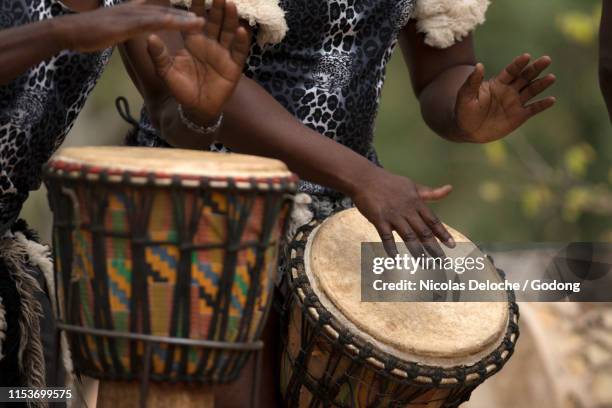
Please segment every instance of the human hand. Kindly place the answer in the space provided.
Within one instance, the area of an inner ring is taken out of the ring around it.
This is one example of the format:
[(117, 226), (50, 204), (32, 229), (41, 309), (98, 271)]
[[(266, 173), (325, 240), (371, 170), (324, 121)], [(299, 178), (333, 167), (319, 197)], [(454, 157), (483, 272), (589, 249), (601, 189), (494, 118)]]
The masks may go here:
[(459, 129), (462, 139), (477, 143), (485, 143), (501, 139), (519, 127), (529, 119), (553, 106), (556, 101), (555, 97), (548, 97), (534, 102), (530, 102), (547, 89), (555, 82), (556, 78), (552, 73), (540, 78), (541, 73), (550, 66), (552, 60), (548, 57), (541, 57), (530, 64), (531, 58), (529, 54), (524, 54), (518, 57), (497, 76), (489, 80), (484, 81), (484, 68), (483, 64), (477, 64), (473, 72), (468, 78), (458, 93), (455, 109), (456, 124)]
[(357, 188), (354, 193), (350, 195), (359, 211), (376, 227), (388, 255), (393, 257), (398, 253), (393, 235), (393, 230), (402, 238), (411, 254), (416, 257), (426, 252), (435, 257), (444, 257), (444, 253), (436, 238), (451, 248), (455, 246), (455, 242), (448, 231), (436, 216), (426, 205), (425, 201), (435, 201), (445, 198), (452, 190), (452, 186), (448, 185), (437, 188), (432, 188), (415, 183), (408, 178), (395, 175), (377, 167), (375, 171), (368, 171), (368, 176), (362, 179), (360, 184), (368, 188)]
[(135, 0), (121, 5), (107, 8), (100, 8), (92, 11), (75, 14), (59, 18), (54, 23), (60, 38), (60, 44), (62, 48), (83, 52), (92, 52), (102, 50), (126, 41), (138, 35), (159, 31), (170, 30), (187, 31), (201, 29), (204, 25), (204, 19), (192, 13), (167, 7), (150, 5), (145, 4), (145, 0)]
[[(161, 39), (154, 34), (149, 37), (148, 50), (159, 77), (163, 80), (178, 103), (182, 105), (188, 117), (197, 123), (205, 124), (219, 116), (225, 103), (232, 94), (241, 76), (250, 48), (250, 33), (240, 25), (236, 6), (224, 0), (215, 0), (207, 15), (207, 19), (204, 30), (192, 30), (183, 32), (184, 47), (173, 56)], [(199, 14), (204, 12), (200, 9)]]

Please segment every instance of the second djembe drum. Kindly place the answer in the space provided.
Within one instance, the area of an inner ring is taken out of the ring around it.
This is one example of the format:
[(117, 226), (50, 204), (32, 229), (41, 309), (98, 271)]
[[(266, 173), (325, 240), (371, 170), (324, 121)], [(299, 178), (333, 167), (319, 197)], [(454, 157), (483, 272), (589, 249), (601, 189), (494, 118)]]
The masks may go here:
[[(518, 336), (518, 309), (512, 292), (502, 292), (496, 302), (402, 302), (361, 302), (361, 243), (381, 242), (375, 228), (355, 209), (340, 212), (321, 223), (315, 221), (301, 228), (291, 245), (290, 266), (288, 281), (290, 291), (285, 305), (283, 324), (284, 343), (281, 372), (281, 389), (285, 405), (291, 408), (306, 407), (381, 408), (417, 407), (426, 408), (457, 407), (469, 398), (471, 391), (488, 378), (499, 371), (511, 356)], [(483, 271), (488, 280), (499, 282), (503, 279), (500, 272), (487, 260), (487, 269)], [(456, 243), (468, 242), (467, 238), (450, 228)]]
[[(101, 398), (106, 400), (106, 406), (134, 406), (134, 402), (121, 401), (121, 382), (140, 381), (145, 395), (151, 388), (150, 383), (157, 384), (155, 398), (145, 406), (165, 406), (159, 399), (173, 392), (169, 384), (221, 384), (235, 380), (253, 351), (261, 348), (260, 338), (272, 296), (278, 246), (296, 179), (282, 163), (274, 160), (231, 154), (218, 154), (169, 149), (103, 147), (99, 148), (70, 148), (60, 151), (50, 162), (45, 170), (51, 208), (54, 214), (54, 241), (59, 298), (62, 305), (60, 327), (67, 332), (75, 365), (76, 372), (102, 380)], [(197, 399), (199, 391), (183, 400)]]

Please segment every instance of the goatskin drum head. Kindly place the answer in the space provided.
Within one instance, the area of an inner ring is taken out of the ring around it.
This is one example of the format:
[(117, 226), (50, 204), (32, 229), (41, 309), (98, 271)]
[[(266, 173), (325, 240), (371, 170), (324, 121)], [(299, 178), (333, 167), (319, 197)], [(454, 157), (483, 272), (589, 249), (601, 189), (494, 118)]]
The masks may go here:
[[(372, 224), (354, 208), (339, 213), (327, 219), (311, 234), (304, 255), (305, 268), (312, 287), (322, 304), (343, 324), (351, 330), (384, 351), (406, 361), (445, 367), (477, 363), (501, 344), (508, 325), (509, 314), (507, 295), (500, 295), (500, 302), (388, 302), (361, 302), (361, 242), (380, 242), (380, 238)], [(487, 261), (488, 268), (483, 272), (490, 275), (489, 280), (501, 280), (493, 265)], [(448, 227), (456, 242), (469, 242), (468, 238)], [(398, 246), (399, 253), (406, 252), (404, 244)], [(395, 241), (402, 242), (397, 235)]]
[(52, 158), (52, 162), (56, 161), (68, 164), (102, 168), (111, 170), (140, 173), (160, 173), (170, 175), (198, 177), (275, 178), (291, 177), (291, 173), (281, 161), (266, 158), (230, 153), (226, 154), (178, 149), (158, 149), (142, 147), (126, 147), (105, 146), (101, 147), (74, 147), (62, 149)]

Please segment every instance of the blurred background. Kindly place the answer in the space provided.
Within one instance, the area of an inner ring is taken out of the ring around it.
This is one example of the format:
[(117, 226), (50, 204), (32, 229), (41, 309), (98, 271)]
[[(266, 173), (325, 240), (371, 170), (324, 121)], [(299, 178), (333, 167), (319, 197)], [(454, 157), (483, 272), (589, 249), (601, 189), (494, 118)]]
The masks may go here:
[[(533, 242), (612, 241), (612, 130), (598, 86), (597, 59), (597, 37), (601, 0), (493, 0), (487, 23), (476, 32), (477, 54), (486, 67), (488, 76), (496, 74), (517, 55), (527, 51), (534, 56), (549, 55), (554, 60), (551, 70), (559, 79), (549, 93), (558, 97), (558, 103), (553, 109), (534, 119), (503, 141), (483, 146), (453, 144), (437, 137), (423, 123), (401, 55), (397, 52), (389, 68), (377, 128), (377, 149), (385, 167), (419, 182), (431, 185), (454, 184), (455, 190), (451, 196), (433, 206), (441, 219), (463, 232), (474, 241), (516, 244)], [(475, 394), (470, 407), (612, 407), (612, 309), (607, 305), (566, 305), (522, 304), (522, 338), (515, 355), (503, 373), (487, 383)], [(116, 112), (113, 101), (119, 95), (128, 97), (134, 117), (138, 115), (142, 101), (123, 69), (120, 57), (116, 54), (68, 138), (66, 145), (92, 145), (121, 144), (129, 127)], [(31, 195), (22, 214), (48, 242), (52, 219), (43, 189)]]
[(597, 57), (597, 42), (601, 2), (597, 0), (573, 1), (569, 0), (511, 1), (494, 0), (487, 16), (487, 23), (476, 31), (477, 56), (485, 65), (488, 76), (495, 75), (517, 55), (527, 51), (533, 56), (550, 55), (554, 61), (550, 71), (557, 75), (558, 80), (548, 93), (559, 97), (555, 108), (535, 118), (503, 141), (482, 146), (449, 143), (434, 135), (423, 123), (409, 84), (401, 56), (397, 53), (389, 71), (378, 124), (377, 145), (385, 166), (421, 182), (436, 185), (451, 183), (456, 189), (445, 201), (435, 206), (442, 220), (456, 227), (473, 240), (482, 242), (583, 241), (612, 240), (612, 131), (598, 86)]
[[(434, 206), (439, 216), (447, 223), (454, 226), (477, 242), (586, 241), (612, 240), (612, 128), (607, 118), (597, 79), (597, 35), (600, 11), (600, 0), (545, 0), (534, 2), (529, 0), (497, 1), (491, 5), (487, 23), (476, 31), (477, 54), (490, 75), (496, 74), (518, 54), (528, 52), (535, 56), (550, 55), (554, 61), (551, 70), (559, 79), (549, 93), (558, 97), (558, 103), (553, 109), (534, 119), (503, 141), (483, 146), (455, 144), (441, 139), (425, 126), (413, 94), (401, 54), (397, 51), (389, 68), (377, 127), (376, 144), (384, 165), (388, 168), (422, 183), (433, 185), (452, 183), (456, 189), (450, 197)], [(120, 144), (129, 127), (116, 112), (113, 101), (120, 95), (128, 97), (134, 115), (138, 116), (141, 100), (123, 69), (117, 52), (105, 73), (68, 138), (66, 145)], [(40, 230), (43, 237), (49, 237), (51, 219), (44, 190), (31, 195), (22, 215)]]

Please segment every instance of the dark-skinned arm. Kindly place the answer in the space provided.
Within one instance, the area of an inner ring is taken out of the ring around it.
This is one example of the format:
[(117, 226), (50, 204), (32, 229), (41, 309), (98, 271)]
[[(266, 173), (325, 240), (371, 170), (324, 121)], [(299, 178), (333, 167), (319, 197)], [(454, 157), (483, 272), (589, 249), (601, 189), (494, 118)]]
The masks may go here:
[[(192, 10), (198, 15), (207, 17), (205, 30), (186, 31), (181, 34), (165, 32), (133, 39), (120, 47), (125, 66), (144, 99), (147, 110), (154, 126), (161, 131), (161, 137), (172, 146), (194, 149), (207, 149), (217, 137), (219, 131), (206, 134), (192, 130), (185, 123), (185, 118), (193, 124), (202, 127), (219, 122), (223, 107), (242, 76), (242, 72), (250, 47), (249, 32), (240, 25), (236, 5), (222, 0), (215, 0), (207, 13), (203, 1), (193, 5)], [(150, 0), (161, 7), (170, 7), (168, 0)], [(179, 113), (179, 106), (183, 112), (183, 118)]]
[(600, 85), (610, 116), (611, 121), (612, 119), (612, 0), (604, 0), (599, 41), (600, 47), (599, 73)]
[(431, 129), (444, 138), (458, 142), (486, 143), (506, 136), (532, 117), (552, 106), (556, 100), (552, 96), (532, 103), (532, 99), (540, 94), (555, 82), (555, 75), (539, 76), (551, 63), (550, 57), (542, 57), (530, 63), (531, 57), (527, 54), (520, 55), (498, 75), (490, 80), (484, 81), (484, 66), (476, 61), (472, 35), (468, 36), (461, 41), (446, 49), (438, 49), (425, 44), (423, 34), (417, 32), (416, 22), (412, 21), (403, 30), (400, 36), (401, 48), (410, 73), (414, 91), (419, 99), (424, 119)]
[(140, 33), (162, 30), (177, 30), (198, 29), (203, 26), (203, 20), (192, 14), (177, 10), (160, 7), (145, 5), (140, 0), (123, 5), (49, 19), (0, 31), (0, 85), (6, 85), (35, 65), (66, 49), (85, 52), (101, 50), (122, 42)]
[[(413, 254), (427, 252), (440, 256), (444, 255), (435, 237), (449, 246), (455, 245), (452, 238), (440, 221), (426, 205), (425, 201), (438, 200), (449, 194), (452, 189), (449, 185), (434, 189), (414, 183), (410, 179), (392, 174), (378, 167), (350, 149), (310, 129), (293, 116), (256, 82), (242, 76), (223, 109), (225, 116), (224, 124), (216, 138), (236, 152), (275, 158), (284, 162), (303, 179), (330, 187), (351, 197), (359, 209), (376, 227), (389, 254), (397, 253), (393, 236), (394, 230), (402, 237)], [(211, 138), (187, 131), (177, 118), (177, 96), (182, 94), (186, 83), (180, 86), (169, 86), (168, 78), (160, 74), (155, 50), (151, 50), (151, 37), (131, 40), (123, 49), (126, 65), (143, 96), (149, 113), (164, 139), (176, 147), (207, 147)], [(184, 49), (193, 57), (196, 64), (203, 66), (212, 62), (206, 60), (206, 55), (198, 55), (199, 47), (190, 47), (179, 37), (160, 33), (161, 39), (170, 55)], [(210, 23), (220, 20), (214, 15), (208, 15), (205, 33), (209, 41), (222, 43), (222, 30)], [(192, 77), (190, 89), (198, 89), (204, 93), (215, 93), (215, 85), (206, 81), (200, 84), (198, 77)], [(195, 121), (200, 117), (208, 121), (210, 106), (203, 105), (192, 108), (189, 118)], [(231, 46), (218, 56), (225, 61), (230, 60)], [(220, 8), (223, 0), (214, 0), (213, 9)], [(216, 73), (226, 77), (221, 66)]]
[(436, 237), (449, 246), (454, 246), (451, 236), (431, 210), (425, 205), (425, 201), (438, 200), (449, 194), (452, 189), (449, 185), (434, 189), (416, 184), (407, 178), (395, 175), (375, 165), (359, 154), (303, 125), (258, 84), (247, 78), (243, 78), (225, 109), (226, 121), (219, 139), (234, 151), (279, 159), (283, 161), (302, 178), (332, 188), (349, 196), (364, 216), (374, 224), (389, 254), (393, 256), (396, 252), (392, 231), (396, 231), (406, 243), (412, 254), (420, 254), (424, 249), (434, 256), (444, 256)]
[(414, 93), (418, 96), (423, 118), (430, 128), (442, 137), (455, 141), (463, 141), (464, 136), (457, 126), (455, 118), (455, 106), (456, 96), (464, 82), (474, 70), (477, 61), (471, 36), (449, 48), (442, 50), (434, 48), (425, 44), (423, 36), (416, 32), (416, 24), (413, 20), (405, 27), (400, 37), (400, 46), (409, 69), (411, 81)]

